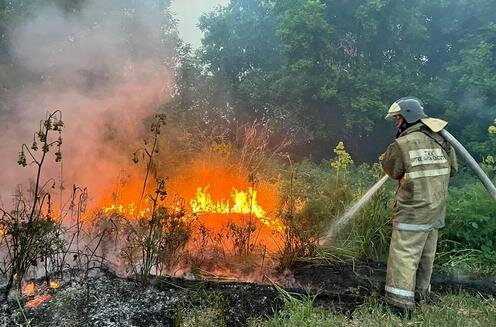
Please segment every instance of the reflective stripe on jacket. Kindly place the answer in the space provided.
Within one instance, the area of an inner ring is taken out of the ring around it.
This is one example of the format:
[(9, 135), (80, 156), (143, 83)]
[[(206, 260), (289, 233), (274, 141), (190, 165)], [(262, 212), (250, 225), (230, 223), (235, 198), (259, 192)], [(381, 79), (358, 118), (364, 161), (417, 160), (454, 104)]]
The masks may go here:
[(440, 135), (431, 131), (427, 126), (420, 122), (405, 130), (387, 149), (382, 160), (382, 166), (384, 170), (391, 178), (399, 180), (393, 211), (393, 227), (400, 230), (425, 231), (443, 227), (445, 216), (449, 177), (455, 175), (458, 169), (455, 151), (449, 143)]

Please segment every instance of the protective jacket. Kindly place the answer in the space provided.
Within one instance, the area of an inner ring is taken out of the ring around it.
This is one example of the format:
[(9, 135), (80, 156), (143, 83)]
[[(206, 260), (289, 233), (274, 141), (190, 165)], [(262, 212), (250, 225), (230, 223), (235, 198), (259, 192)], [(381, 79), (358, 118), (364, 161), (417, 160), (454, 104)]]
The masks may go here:
[(425, 231), (444, 227), (449, 177), (454, 175), (459, 171), (455, 152), (451, 145), (439, 134), (432, 131), (420, 121), (404, 131), (387, 149), (382, 160), (382, 166), (384, 170), (390, 177), (399, 181), (393, 209), (393, 228), (398, 230)]
[(449, 176), (457, 173), (458, 167), (454, 150), (448, 142), (440, 135), (434, 132), (422, 122), (418, 122), (404, 130), (395, 141), (389, 146), (384, 155), (382, 162), (383, 169), (391, 178), (399, 180), (393, 211), (393, 228), (389, 252), (385, 290), (386, 301), (390, 304), (408, 309), (414, 309), (414, 299), (424, 299), (429, 292), (430, 283), (438, 236), (438, 228), (444, 227)]

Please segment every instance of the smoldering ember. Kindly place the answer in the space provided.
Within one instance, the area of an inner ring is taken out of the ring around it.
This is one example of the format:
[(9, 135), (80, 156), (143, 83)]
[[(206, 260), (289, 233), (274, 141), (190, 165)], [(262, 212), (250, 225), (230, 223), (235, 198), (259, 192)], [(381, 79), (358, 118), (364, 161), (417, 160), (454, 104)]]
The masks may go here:
[(457, 1), (207, 0), (201, 2), (177, 0), (31, 0), (0, 2), (0, 256), (1, 326), (448, 326), (496, 326), (496, 160), (496, 39), (496, 0)]

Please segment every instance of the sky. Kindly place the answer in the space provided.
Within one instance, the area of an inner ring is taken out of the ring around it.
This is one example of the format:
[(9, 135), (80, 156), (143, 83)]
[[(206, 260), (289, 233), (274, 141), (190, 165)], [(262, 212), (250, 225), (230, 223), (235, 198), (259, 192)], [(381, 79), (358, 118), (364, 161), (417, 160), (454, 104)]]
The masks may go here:
[(201, 44), (201, 40), (202, 34), (200, 30), (197, 26), (199, 17), (205, 13), (212, 11), (216, 7), (220, 5), (226, 5), (230, 0), (172, 0), (171, 7), (178, 20), (178, 29), (181, 37), (186, 43), (191, 43), (193, 47), (199, 47)]

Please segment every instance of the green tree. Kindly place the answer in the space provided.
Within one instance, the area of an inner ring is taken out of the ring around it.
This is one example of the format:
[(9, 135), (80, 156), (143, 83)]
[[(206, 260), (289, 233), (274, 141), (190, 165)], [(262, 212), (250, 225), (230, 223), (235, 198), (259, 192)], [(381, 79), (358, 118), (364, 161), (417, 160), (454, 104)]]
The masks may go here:
[(277, 23), (272, 13), (272, 1), (266, 0), (232, 0), (227, 6), (202, 17), (199, 26), (204, 33), (203, 46), (199, 53), (203, 64), (207, 66), (210, 74), (214, 75), (222, 84), (217, 84), (229, 99), (229, 102), (239, 120), (258, 118), (263, 118), (269, 106), (266, 104), (271, 102), (266, 91), (274, 78), (271, 72), (284, 64), (284, 58), (280, 56), (281, 46), (280, 38), (276, 35)]
[[(435, 0), (392, 1), (388, 0), (354, 0), (350, 1), (308, 0), (287, 1), (277, 0), (232, 0), (228, 5), (204, 17), (200, 25), (205, 34), (202, 48), (199, 54), (207, 75), (213, 77), (222, 90), (236, 120), (261, 119), (272, 121), (279, 130), (291, 131), (298, 137), (308, 154), (313, 152), (322, 157), (328, 148), (342, 137), (358, 160), (375, 158), (389, 140), (384, 134), (384, 113), (390, 103), (402, 96), (415, 95), (423, 99), (428, 114), (450, 120), (450, 129), (479, 157), (487, 150), (488, 136), (484, 131), (495, 111), (494, 78), (495, 74), (494, 47), (495, 0), (455, 1)], [(366, 148), (364, 144), (378, 144)]]

